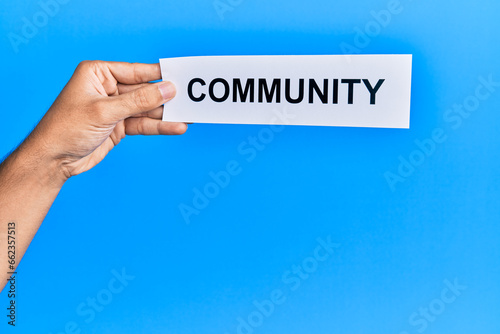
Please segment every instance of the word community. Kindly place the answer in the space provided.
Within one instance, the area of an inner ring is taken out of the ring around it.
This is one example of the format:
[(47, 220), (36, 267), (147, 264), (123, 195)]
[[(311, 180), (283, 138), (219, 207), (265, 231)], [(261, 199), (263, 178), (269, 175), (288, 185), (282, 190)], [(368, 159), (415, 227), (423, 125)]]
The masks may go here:
[(241, 78), (235, 78), (231, 81), (232, 85), (225, 78), (216, 78), (207, 83), (203, 78), (194, 78), (189, 83), (187, 89), (189, 98), (194, 102), (202, 102), (207, 98), (207, 94), (212, 101), (219, 103), (225, 102), (229, 100), (235, 103), (253, 103), (257, 101), (259, 103), (282, 103), (282, 95), (283, 89), (286, 102), (293, 104), (306, 103), (313, 104), (317, 101), (323, 104), (339, 104), (339, 86), (343, 85), (347, 90), (347, 95), (343, 101), (347, 101), (347, 104), (354, 104), (355, 98), (355, 87), (358, 85), (364, 86), (369, 92), (369, 105), (376, 105), (376, 95), (386, 79), (379, 79), (374, 86), (368, 79), (325, 79), (321, 82), (314, 79), (300, 79), (292, 81), (291, 79), (276, 79), (268, 80), (261, 78), (257, 79), (249, 77), (243, 85)]

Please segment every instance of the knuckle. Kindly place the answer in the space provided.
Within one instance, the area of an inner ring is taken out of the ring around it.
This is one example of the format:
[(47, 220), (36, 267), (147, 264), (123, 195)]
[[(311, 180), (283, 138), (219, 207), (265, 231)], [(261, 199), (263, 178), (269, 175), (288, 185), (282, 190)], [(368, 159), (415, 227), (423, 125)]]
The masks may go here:
[(93, 102), (91, 109), (92, 118), (93, 118), (100, 122), (105, 122), (108, 118), (109, 111), (109, 107), (107, 102), (103, 100), (100, 100)]
[(93, 61), (87, 60), (83, 60), (85, 61), (81, 61), (78, 65), (77, 68), (80, 69), (86, 69), (91, 67)]
[(103, 62), (102, 61), (94, 60), (84, 60), (79, 63), (77, 67), (78, 70), (85, 70), (94, 69), (102, 65)]
[(149, 104), (149, 99), (148, 95), (144, 89), (138, 89), (134, 91), (133, 92), (133, 100), (137, 109), (144, 111), (147, 111)]
[(78, 64), (77, 68), (80, 68), (87, 67), (91, 61), (87, 60), (83, 60), (85, 61), (82, 61)]
[(144, 119), (141, 118), (139, 122), (137, 124), (137, 132), (140, 134), (144, 133), (145, 130)]
[(144, 82), (143, 77), (139, 69), (138, 63), (131, 63), (132, 67), (133, 78), (135, 82), (139, 83), (140, 82)]

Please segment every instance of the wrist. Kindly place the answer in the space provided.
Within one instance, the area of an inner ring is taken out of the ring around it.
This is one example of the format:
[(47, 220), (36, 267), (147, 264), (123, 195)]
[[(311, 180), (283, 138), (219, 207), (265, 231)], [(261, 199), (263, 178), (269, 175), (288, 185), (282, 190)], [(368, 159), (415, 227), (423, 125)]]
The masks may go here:
[(9, 165), (6, 167), (12, 169), (20, 177), (25, 181), (30, 182), (34, 185), (40, 185), (46, 188), (59, 190), (64, 184), (68, 178), (65, 174), (61, 165), (60, 161), (51, 155), (51, 151), (44, 142), (35, 136), (30, 135), (11, 155), (6, 162)]

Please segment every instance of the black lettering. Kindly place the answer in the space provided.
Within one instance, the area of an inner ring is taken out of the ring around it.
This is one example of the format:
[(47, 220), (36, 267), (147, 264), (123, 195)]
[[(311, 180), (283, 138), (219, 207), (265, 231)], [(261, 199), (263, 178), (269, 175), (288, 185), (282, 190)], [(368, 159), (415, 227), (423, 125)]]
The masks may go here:
[(343, 79), (342, 78), (341, 83), (347, 83), (348, 85), (348, 104), (353, 104), (353, 98), (354, 84), (358, 84), (362, 82), (361, 81), (360, 79)]
[(310, 79), (309, 82), (309, 103), (312, 104), (314, 99), (314, 92), (317, 92), (316, 93), (322, 102), (324, 104), (328, 103), (328, 79), (324, 79), (323, 90), (322, 92), (314, 79)]
[(206, 84), (204, 80), (200, 78), (195, 78), (190, 81), (188, 85), (188, 95), (191, 100), (195, 102), (199, 102), (203, 101), (206, 96), (207, 95), (203, 93), (199, 96), (201, 97), (195, 97), (193, 94), (193, 86), (195, 83), (199, 83), (203, 86), (207, 85)]
[(233, 79), (233, 102), (238, 102), (238, 95), (239, 95), (241, 102), (246, 102), (248, 94), (250, 94), (249, 100), (250, 104), (254, 102), (254, 79), (247, 79), (244, 91), (240, 79), (236, 78), (237, 79)]
[[(209, 94), (211, 99), (215, 102), (224, 102), (229, 97), (230, 91), (229, 93), (230, 88), (228, 83), (225, 79), (219, 78), (213, 79), (209, 86)], [(219, 98), (215, 95), (214, 91), (215, 85), (218, 83), (222, 83), (224, 87), (224, 95), (220, 98)]]
[[(194, 78), (189, 82), (187, 90), (189, 98), (195, 102), (201, 102), (209, 95), (213, 101), (219, 103), (227, 101), (231, 95), (233, 103), (254, 103), (256, 99), (260, 103), (281, 103), (281, 97), (282, 79), (278, 78), (271, 79), (259, 78), (257, 83), (255, 78), (232, 78), (232, 88), (226, 79), (218, 78), (213, 79), (208, 86), (208, 94), (205, 87), (197, 96), (193, 93), (195, 84), (199, 84), (200, 87), (207, 86), (206, 82), (200, 78)], [(354, 86), (363, 82), (370, 95), (370, 105), (376, 104), (376, 96), (386, 79), (379, 79), (374, 87), (368, 79), (333, 79), (333, 88), (329, 90), (329, 83), (330, 79), (323, 79), (323, 86), (319, 85), (316, 79), (309, 79), (309, 88), (307, 93), (305, 90), (305, 78), (293, 79), (298, 81), (298, 86), (292, 87), (291, 79), (286, 77), (284, 84), (284, 95), (287, 103), (298, 104), (304, 102), (305, 94), (308, 93), (308, 102), (313, 105), (315, 98), (319, 98), (324, 105), (329, 102), (329, 94), (332, 93), (332, 104), (339, 104), (339, 82), (347, 85), (347, 104), (354, 104)], [(217, 84), (222, 84), (223, 87), (217, 87)]]
[(261, 103), (263, 102), (263, 96), (265, 92), (265, 94), (267, 103), (272, 103), (273, 99), (273, 96), (276, 92), (276, 103), (280, 103), (281, 91), (281, 80), (279, 79), (274, 79), (272, 83), (271, 89), (268, 88), (266, 79), (259, 79), (259, 93), (258, 102)]
[(333, 82), (333, 92), (332, 103), (334, 104), (338, 104), (338, 79), (334, 79)]
[(290, 89), (290, 79), (286, 79), (285, 82), (285, 95), (286, 99), (289, 103), (296, 104), (302, 102), (304, 95), (304, 79), (299, 79), (299, 94), (298, 98), (295, 99), (291, 98)]
[(373, 89), (368, 79), (363, 79), (363, 81), (366, 87), (370, 93), (370, 104), (374, 105), (376, 100), (376, 94), (379, 89), (385, 80), (386, 79), (379, 79), (377, 83)]

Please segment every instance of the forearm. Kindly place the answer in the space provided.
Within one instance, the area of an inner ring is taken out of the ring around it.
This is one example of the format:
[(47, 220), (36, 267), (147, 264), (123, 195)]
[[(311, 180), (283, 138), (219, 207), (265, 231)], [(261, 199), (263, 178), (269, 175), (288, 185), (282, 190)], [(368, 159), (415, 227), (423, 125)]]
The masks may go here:
[[(32, 135), (0, 165), (0, 290), (4, 287), (10, 274), (7, 273), (14, 271), (36, 233), (62, 186), (65, 180), (56, 160), (48, 154), (48, 150)], [(11, 260), (14, 248), (15, 244), (15, 261)]]

